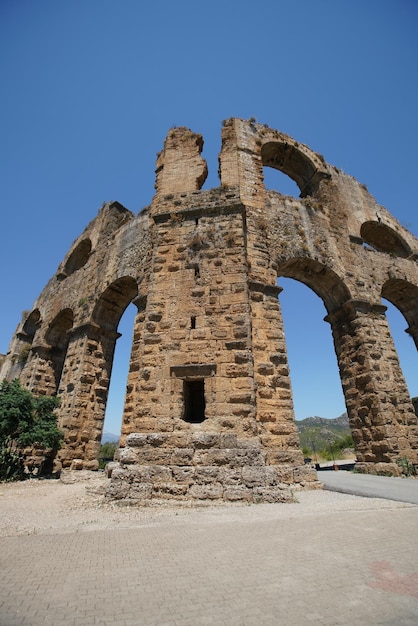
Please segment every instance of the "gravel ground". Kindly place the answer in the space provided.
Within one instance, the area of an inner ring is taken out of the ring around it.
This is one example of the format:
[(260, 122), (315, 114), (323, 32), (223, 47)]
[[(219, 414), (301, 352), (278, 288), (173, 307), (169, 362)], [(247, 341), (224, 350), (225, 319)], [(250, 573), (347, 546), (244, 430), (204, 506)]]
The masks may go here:
[(60, 480), (28, 480), (24, 482), (0, 484), (0, 537), (36, 534), (55, 534), (81, 532), (112, 528), (129, 528), (183, 523), (214, 523), (223, 521), (250, 522), (255, 520), (290, 519), (305, 516), (315, 517), (339, 511), (350, 512), (384, 509), (388, 510), (408, 508), (414, 505), (374, 498), (366, 498), (322, 490), (295, 492), (296, 502), (291, 504), (262, 504), (252, 505), (244, 504), (194, 505), (165, 503), (151, 506), (125, 506), (119, 503), (104, 501), (103, 492), (107, 479), (102, 472), (74, 472), (64, 474)]

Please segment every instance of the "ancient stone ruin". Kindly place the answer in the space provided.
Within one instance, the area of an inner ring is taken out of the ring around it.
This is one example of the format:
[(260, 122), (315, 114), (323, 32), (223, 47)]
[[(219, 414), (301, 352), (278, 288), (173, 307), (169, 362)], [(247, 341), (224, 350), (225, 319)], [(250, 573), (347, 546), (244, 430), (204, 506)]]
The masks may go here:
[[(406, 319), (408, 331), (418, 348), (418, 241), (358, 182), (291, 137), (250, 120), (230, 119), (223, 124), (219, 163), (220, 187), (202, 190), (208, 167), (201, 156), (203, 137), (185, 128), (171, 128), (157, 162), (155, 196), (151, 204), (136, 216), (117, 202), (106, 203), (74, 244), (14, 336), (2, 367), (2, 378), (19, 378), (21, 383), (37, 393), (60, 395), (59, 423), (66, 440), (55, 461), (62, 468), (96, 469), (119, 320), (130, 302), (137, 306), (120, 444), (109, 487), (108, 495), (133, 501), (162, 497), (264, 501), (287, 500), (290, 486), (316, 486), (316, 472), (304, 463), (295, 423), (277, 277), (286, 276), (305, 283), (323, 300), (331, 328), (360, 472), (400, 473), (396, 461), (401, 455), (417, 463), (418, 425), (380, 298), (393, 302)], [(263, 167), (277, 168), (293, 179), (301, 189), (299, 199), (265, 189)]]

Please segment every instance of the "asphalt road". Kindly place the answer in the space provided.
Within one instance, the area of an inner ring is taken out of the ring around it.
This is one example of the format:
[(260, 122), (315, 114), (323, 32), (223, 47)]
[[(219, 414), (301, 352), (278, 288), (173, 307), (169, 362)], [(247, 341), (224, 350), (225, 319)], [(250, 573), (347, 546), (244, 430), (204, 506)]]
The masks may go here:
[(408, 478), (400, 478), (370, 475), (353, 473), (348, 471), (341, 470), (339, 471), (318, 471), (318, 478), (323, 484), (325, 489), (354, 495), (377, 498), (381, 498), (415, 504), (418, 504), (418, 479)]

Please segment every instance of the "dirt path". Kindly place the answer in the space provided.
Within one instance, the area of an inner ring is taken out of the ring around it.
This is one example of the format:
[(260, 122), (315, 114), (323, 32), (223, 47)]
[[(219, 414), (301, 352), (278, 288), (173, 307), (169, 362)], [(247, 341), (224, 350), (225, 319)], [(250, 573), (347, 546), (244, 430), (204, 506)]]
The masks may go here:
[(136, 507), (105, 501), (103, 494), (107, 479), (102, 472), (74, 472), (63, 475), (61, 480), (29, 480), (24, 482), (0, 484), (0, 537), (33, 534), (52, 534), (91, 531), (110, 528), (127, 528), (182, 523), (210, 523), (220, 521), (235, 521), (244, 522), (256, 519), (287, 519), (309, 515), (326, 515), (331, 511), (348, 511), (406, 508), (412, 505), (380, 499), (365, 498), (326, 491), (297, 492), (295, 504), (267, 504), (251, 505), (243, 504), (195, 505), (164, 503), (159, 505)]

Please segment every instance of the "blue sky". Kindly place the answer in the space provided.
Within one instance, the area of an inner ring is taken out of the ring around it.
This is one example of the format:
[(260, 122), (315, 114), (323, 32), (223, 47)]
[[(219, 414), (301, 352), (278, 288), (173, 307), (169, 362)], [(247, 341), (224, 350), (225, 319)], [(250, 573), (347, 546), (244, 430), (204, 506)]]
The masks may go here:
[[(0, 248), (0, 271), (2, 300), (0, 326), (0, 352), (5, 352), (23, 310), (28, 310), (72, 244), (105, 200), (117, 200), (135, 213), (148, 204), (153, 196), (155, 158), (170, 127), (184, 125), (204, 136), (209, 175), (205, 188), (218, 186), (217, 165), (222, 120), (231, 117), (253, 118), (287, 133), (325, 156), (326, 160), (365, 183), (372, 194), (418, 237), (418, 216), (415, 183), (417, 177), (418, 113), (418, 4), (413, 0), (260, 0), (256, 3), (244, 0), (155, 2), (131, 0), (0, 0), (1, 157), (2, 241)], [(292, 281), (280, 281), (285, 288), (282, 296), (297, 419), (314, 414), (333, 418), (345, 410), (329, 326), (322, 321), (325, 311), (321, 301), (304, 286)], [(390, 320), (411, 395), (418, 395), (417, 354), (412, 341), (405, 335), (406, 321), (394, 310)], [(112, 393), (106, 430), (118, 430), (118, 400), (124, 393), (123, 367), (117, 363), (112, 379)], [(125, 333), (117, 352), (124, 352), (123, 342), (131, 332), (128, 312), (119, 329)]]

